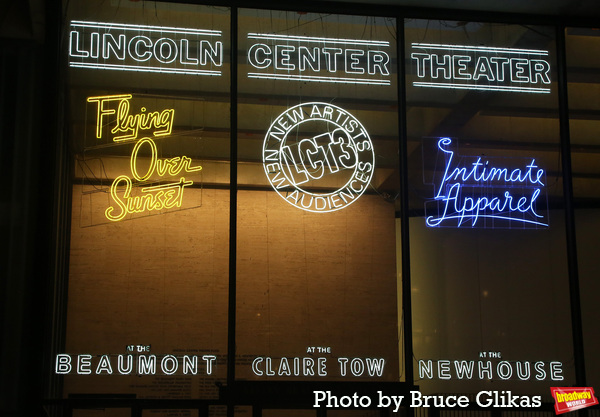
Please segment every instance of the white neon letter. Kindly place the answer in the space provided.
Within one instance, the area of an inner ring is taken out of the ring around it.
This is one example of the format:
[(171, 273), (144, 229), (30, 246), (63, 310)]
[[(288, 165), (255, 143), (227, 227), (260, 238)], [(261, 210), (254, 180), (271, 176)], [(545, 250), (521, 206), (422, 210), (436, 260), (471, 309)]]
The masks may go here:
[[(530, 378), (531, 374), (531, 369), (530, 364), (527, 360), (526, 362), (518, 362), (516, 363), (517, 375), (521, 380), (527, 380)], [(523, 367), (524, 369), (521, 368)]]
[(473, 76), (473, 80), (477, 80), (481, 77), (485, 77), (489, 81), (496, 81), (489, 61), (487, 57), (482, 56), (478, 58), (476, 63), (474, 72)]
[(424, 78), (425, 76), (425, 61), (430, 61), (431, 58), (429, 54), (419, 53), (412, 53), (411, 56), (412, 59), (416, 60), (417, 74), (418, 78)]
[(207, 375), (211, 375), (213, 370), (213, 362), (216, 361), (216, 356), (214, 355), (203, 355), (202, 358), (206, 363), (206, 369)]
[(125, 356), (127, 356), (127, 368), (123, 368), (123, 359), (124, 355), (118, 355), (117, 361), (118, 371), (121, 374), (129, 374), (132, 372), (133, 364), (133, 355), (130, 354)]
[(69, 55), (75, 57), (87, 57), (89, 56), (89, 52), (82, 50), (79, 49), (79, 32), (75, 31), (71, 31), (70, 34), (70, 38)]
[(329, 72), (337, 72), (337, 55), (341, 55), (342, 53), (342, 49), (340, 48), (332, 48), (326, 47), (328, 48), (323, 48), (323, 52), (326, 58), (326, 65)]
[(102, 48), (103, 52), (103, 58), (106, 59), (110, 58), (110, 49), (113, 52), (115, 57), (120, 60), (125, 60), (125, 35), (118, 35), (118, 43), (110, 33), (104, 33), (103, 36), (103, 44)]
[(491, 56), (490, 61), (496, 65), (497, 80), (502, 83), (505, 79), (505, 68), (510, 62), (509, 58), (501, 57), (492, 57)]
[(351, 362), (351, 366), (350, 366), (352, 374), (355, 376), (361, 376), (364, 372), (364, 365), (363, 361), (359, 358), (353, 358)]
[(450, 361), (448, 360), (438, 360), (438, 376), (440, 379), (449, 380), (451, 379), (450, 366)]
[[(139, 62), (143, 62), (149, 60), (152, 56), (151, 47), (152, 49), (152, 43), (151, 39), (145, 36), (139, 35), (134, 37), (129, 41), (128, 48), (128, 52), (130, 57), (135, 60)], [(140, 49), (140, 45), (141, 43), (143, 48), (144, 46), (146, 50), (142, 51)]]
[(485, 379), (485, 375), (487, 375), (487, 379), (492, 379), (492, 365), (490, 361), (486, 361), (485, 366), (482, 361), (479, 361), (479, 379)]
[(304, 46), (299, 46), (299, 71), (305, 71), (307, 62), (313, 71), (317, 72), (320, 71), (320, 59), (319, 48), (314, 47), (311, 54), (308, 48)]
[(101, 374), (103, 370), (104, 371), (108, 373), (106, 374), (112, 374), (113, 372), (112, 367), (110, 363), (108, 355), (102, 355), (96, 369), (96, 374)]
[(546, 377), (546, 373), (544, 369), (544, 363), (540, 361), (539, 361), (534, 364), (534, 366), (535, 370), (539, 373), (536, 374), (536, 379), (542, 381), (540, 380), (544, 380)]
[(510, 379), (510, 376), (511, 378), (513, 372), (511, 364), (507, 361), (502, 361), (498, 363), (497, 368), (497, 373), (500, 378), (504, 380)]
[(427, 362), (423, 360), (419, 360), (419, 378), (423, 380), (426, 376), (429, 380), (433, 378), (433, 371), (432, 360), (428, 360)]
[(142, 375), (146, 374), (147, 375), (149, 374), (154, 375), (156, 371), (156, 355), (150, 355), (148, 356), (144, 355), (140, 355), (138, 359), (138, 374)]
[(193, 375), (197, 375), (198, 369), (198, 360), (197, 356), (193, 355), (191, 356), (187, 355), (183, 355), (183, 373), (186, 374), (190, 373)]
[(345, 49), (345, 69), (346, 73), (352, 73), (363, 74), (365, 71), (363, 67), (359, 67), (360, 61), (360, 57), (364, 56), (364, 50), (349, 49)]
[(529, 62), (527, 59), (519, 58), (510, 58), (511, 76), (511, 82), (525, 83), (529, 82), (530, 78), (529, 73)]
[(369, 376), (373, 376), (378, 375), (376, 376), (381, 377), (384, 369), (385, 363), (385, 359), (381, 358), (380, 359), (370, 358), (366, 358), (367, 370), (369, 374)]
[(287, 45), (275, 45), (275, 69), (280, 70), (295, 70), (295, 65), (290, 62), (291, 58), (290, 53), (291, 52), (295, 51), (295, 47)]
[(177, 371), (178, 367), (178, 362), (174, 355), (167, 355), (162, 358), (161, 363), (161, 369), (163, 373), (167, 375), (171, 375), (175, 373)]
[(55, 373), (58, 374), (66, 374), (70, 373), (72, 369), (71, 362), (71, 356), (68, 354), (59, 354), (56, 356)]
[(531, 60), (530, 65), (531, 83), (537, 83), (539, 78), (542, 83), (547, 84), (551, 84), (550, 73), (550, 65), (547, 61), (543, 60)]
[(77, 373), (80, 374), (91, 374), (91, 363), (92, 355), (78, 355), (77, 369)]
[(252, 369), (256, 376), (262, 376), (263, 374), (263, 372), (258, 368), (258, 364), (264, 361), (262, 357), (258, 357), (254, 359), (252, 363)]
[[(174, 62), (177, 57), (178, 53), (178, 48), (176, 42), (169, 38), (159, 38), (154, 45), (153, 49), (155, 58), (160, 62), (166, 64)], [(166, 53), (164, 52), (166, 48)]]
[(438, 55), (432, 53), (431, 58), (431, 78), (439, 78), (440, 71), (442, 71), (445, 79), (452, 79), (452, 60), (450, 55), (444, 55), (441, 63)]
[(373, 75), (378, 71), (381, 75), (388, 76), (389, 72), (388, 65), (390, 60), (389, 56), (386, 52), (382, 51), (376, 51), (368, 50), (368, 74)]
[[(272, 59), (268, 57), (271, 56), (272, 52), (270, 48), (264, 44), (255, 44), (250, 47), (248, 54), (248, 60), (250, 64), (254, 67), (258, 69), (264, 69), (268, 67), (272, 64)], [(260, 52), (264, 57), (258, 57)]]
[(180, 58), (180, 63), (186, 65), (198, 65), (198, 59), (189, 56), (189, 40), (185, 39), (181, 39), (180, 42), (179, 54)]
[(326, 358), (324, 357), (319, 357), (317, 360), (317, 365), (318, 375), (321, 376), (327, 376), (326, 365)]
[(223, 47), (222, 42), (218, 41), (214, 43), (214, 48), (208, 40), (203, 40), (200, 44), (200, 65), (206, 65), (210, 59), (212, 65), (217, 66), (222, 66), (223, 62)]
[(472, 76), (467, 71), (466, 73), (467, 67), (467, 63), (471, 61), (471, 57), (469, 56), (454, 55), (452, 58), (453, 62), (453, 75), (455, 79), (471, 80)]
[(340, 363), (340, 375), (342, 376), (346, 376), (346, 367), (348, 360), (347, 358), (338, 358), (338, 362)]
[(565, 379), (562, 375), (562, 363), (560, 362), (550, 362), (550, 375), (552, 380), (559, 380), (561, 381)]

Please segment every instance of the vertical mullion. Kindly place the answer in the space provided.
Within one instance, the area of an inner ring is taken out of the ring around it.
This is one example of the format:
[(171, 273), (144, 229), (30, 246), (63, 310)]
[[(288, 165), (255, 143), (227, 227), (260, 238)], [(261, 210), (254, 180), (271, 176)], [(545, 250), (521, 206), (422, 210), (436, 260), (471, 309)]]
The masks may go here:
[[(404, 366), (406, 382), (411, 385), (414, 383), (413, 370), (412, 317), (411, 290), (410, 257), (408, 190), (408, 168), (406, 114), (407, 109), (406, 100), (405, 48), (404, 41), (404, 19), (400, 16), (396, 16), (397, 68), (399, 135), (399, 159), (400, 189), (401, 253), (402, 305), (402, 321), (404, 338)], [(410, 413), (413, 409), (408, 409)]]
[(556, 24), (556, 38), (559, 106), (560, 140), (560, 146), (563, 182), (563, 188), (565, 207), (565, 218), (569, 285), (572, 332), (576, 381), (579, 386), (586, 386), (585, 364), (579, 282), (575, 224), (575, 217), (573, 199), (570, 135), (570, 126), (568, 104), (567, 66), (566, 52), (565, 24)]
[(235, 381), (236, 334), (236, 251), (237, 231), (236, 227), (237, 213), (237, 99), (237, 81), (238, 72), (237, 67), (238, 63), (237, 56), (238, 44), (237, 40), (238, 32), (238, 8), (234, 6), (230, 11), (230, 211), (229, 234), (229, 273), (228, 296), (228, 327), (227, 362), (227, 417), (233, 417), (234, 413), (235, 397), (232, 392)]

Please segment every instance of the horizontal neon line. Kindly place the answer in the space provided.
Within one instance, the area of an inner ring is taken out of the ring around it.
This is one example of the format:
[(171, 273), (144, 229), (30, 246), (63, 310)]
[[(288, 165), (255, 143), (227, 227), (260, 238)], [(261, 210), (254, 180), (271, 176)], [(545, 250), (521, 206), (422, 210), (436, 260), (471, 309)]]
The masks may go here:
[(524, 92), (537, 93), (549, 93), (552, 91), (548, 88), (521, 87), (501, 86), (493, 86), (465, 84), (442, 83), (420, 82), (413, 82), (413, 86), (420, 87), (442, 88), (455, 89), (483, 90), (490, 91)]
[(320, 82), (343, 83), (363, 84), (378, 85), (390, 85), (390, 80), (375, 80), (356, 78), (330, 77), (310, 76), (279, 74), (248, 73), (249, 78), (270, 79), (292, 80), (305, 81)]
[(196, 70), (172, 68), (150, 67), (113, 64), (104, 64), (86, 63), (70, 62), (68, 66), (78, 68), (103, 69), (130, 71), (165, 73), (172, 73), (194, 75), (200, 75), (221, 76), (221, 71), (200, 70)]
[(301, 42), (301, 41), (312, 42), (335, 43), (345, 44), (389, 46), (389, 41), (377, 41), (359, 40), (335, 38), (308, 37), (302, 36), (282, 35), (270, 34), (248, 33), (247, 37), (250, 39), (285, 40)]
[[(461, 216), (459, 215), (455, 216), (443, 217), (442, 221), (449, 219), (461, 219), (459, 218), (467, 219), (475, 217), (482, 218), (488, 218), (506, 220), (515, 221), (519, 222), (526, 223), (548, 227), (548, 224), (543, 223), (530, 220), (514, 218), (509, 217), (489, 215), (484, 215), (481, 214), (477, 215), (469, 215)], [(430, 220), (428, 219), (437, 220), (440, 218), (435, 218), (431, 216), (427, 218), (428, 222)], [(439, 227), (437, 226), (428, 226), (431, 227)], [(477, 226), (472, 226), (475, 227)]]
[(411, 43), (412, 47), (416, 47), (432, 49), (451, 50), (477, 51), (482, 52), (499, 52), (506, 53), (521, 54), (525, 53), (533, 55), (549, 55), (548, 51), (528, 49), (510, 48), (495, 47), (473, 46), (456, 45), (440, 44), (418, 43)]
[(136, 25), (115, 23), (97, 22), (75, 21), (71, 21), (70, 25), (78, 27), (103, 28), (110, 29), (136, 30), (137, 31), (141, 30), (148, 31), (168, 33), (174, 33), (197, 34), (211, 36), (221, 36), (222, 32), (215, 30), (196, 29), (190, 28), (164, 27), (158, 26)]

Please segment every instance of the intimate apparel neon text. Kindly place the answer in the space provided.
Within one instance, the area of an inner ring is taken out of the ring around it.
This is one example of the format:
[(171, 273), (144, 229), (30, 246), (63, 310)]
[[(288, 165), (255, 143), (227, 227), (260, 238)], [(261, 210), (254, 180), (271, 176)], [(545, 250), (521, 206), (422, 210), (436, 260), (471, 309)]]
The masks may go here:
[[(543, 216), (537, 212), (536, 203), (545, 185), (545, 171), (537, 166), (534, 157), (522, 168), (513, 168), (493, 166), (490, 161), (480, 157), (475, 157), (475, 161), (470, 164), (461, 165), (454, 162), (454, 152), (448, 149), (452, 142), (451, 138), (441, 138), (436, 145), (445, 155), (445, 166), (443, 176), (434, 198), (439, 204), (437, 214), (426, 216), (426, 224), (431, 227), (441, 226), (445, 223), (455, 223), (459, 227), (470, 220), (470, 225), (475, 228), (480, 218), (487, 218), (532, 224), (538, 226), (548, 226)], [(467, 190), (475, 191), (470, 194)]]

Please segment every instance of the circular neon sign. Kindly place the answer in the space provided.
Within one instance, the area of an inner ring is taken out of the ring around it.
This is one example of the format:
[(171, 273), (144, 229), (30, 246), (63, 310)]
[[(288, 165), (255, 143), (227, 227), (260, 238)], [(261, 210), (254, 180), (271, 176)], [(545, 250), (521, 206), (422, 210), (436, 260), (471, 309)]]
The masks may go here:
[(352, 114), (335, 105), (319, 102), (311, 102), (298, 105), (288, 109), (276, 118), (266, 134), (263, 146), (263, 163), (266, 174), (272, 187), (284, 200), (300, 209), (313, 212), (328, 212), (342, 209), (356, 201), (365, 191), (370, 184), (375, 166), (373, 146), (366, 129)]

